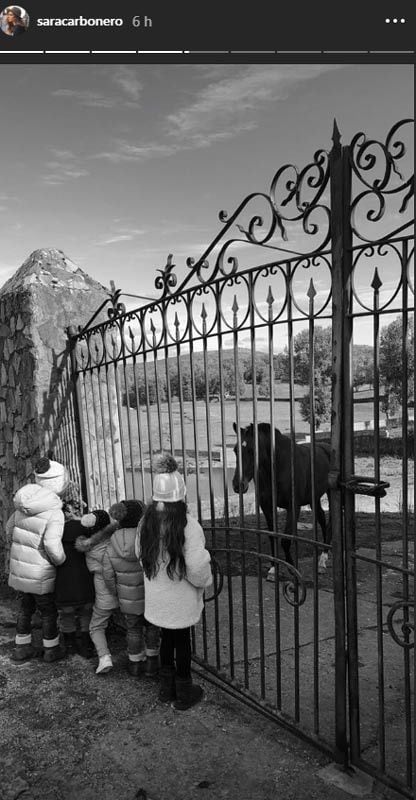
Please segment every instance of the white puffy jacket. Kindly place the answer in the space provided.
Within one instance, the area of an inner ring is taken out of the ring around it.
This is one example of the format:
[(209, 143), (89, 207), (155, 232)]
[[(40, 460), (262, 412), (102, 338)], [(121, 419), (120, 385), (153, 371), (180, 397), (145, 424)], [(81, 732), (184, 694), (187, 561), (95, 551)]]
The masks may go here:
[(65, 562), (65, 555), (62, 544), (64, 517), (62, 510), (62, 501), (55, 492), (35, 484), (28, 484), (18, 490), (14, 498), (15, 511), (7, 523), (6, 532), (7, 538), (11, 540), (9, 586), (18, 591), (35, 594), (53, 593), (56, 573), (55, 567)]
[[(196, 624), (202, 614), (204, 589), (212, 583), (211, 559), (209, 551), (205, 548), (205, 537), (202, 528), (197, 520), (188, 515), (187, 524), (184, 531), (185, 539), (183, 550), (187, 577), (180, 579), (175, 572), (173, 579), (169, 578), (167, 573), (168, 557), (159, 557), (159, 568), (155, 577), (149, 580), (144, 575), (145, 597), (145, 619), (157, 626), (170, 629), (182, 629)], [(140, 560), (140, 522), (136, 539), (136, 555)]]

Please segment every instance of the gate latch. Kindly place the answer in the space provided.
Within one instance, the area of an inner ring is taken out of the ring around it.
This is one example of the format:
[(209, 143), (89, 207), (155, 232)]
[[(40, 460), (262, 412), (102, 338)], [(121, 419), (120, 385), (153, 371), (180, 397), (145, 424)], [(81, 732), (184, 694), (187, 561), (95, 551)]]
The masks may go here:
[(381, 498), (386, 495), (386, 489), (390, 487), (390, 483), (383, 481), (378, 481), (374, 478), (362, 476), (353, 475), (346, 481), (341, 483), (342, 486), (353, 493)]

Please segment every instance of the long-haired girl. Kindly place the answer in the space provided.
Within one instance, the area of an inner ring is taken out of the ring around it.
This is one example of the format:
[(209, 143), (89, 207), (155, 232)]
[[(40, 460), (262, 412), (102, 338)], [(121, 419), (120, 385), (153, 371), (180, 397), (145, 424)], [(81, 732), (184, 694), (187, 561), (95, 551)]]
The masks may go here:
[(191, 674), (191, 628), (200, 618), (203, 606), (203, 590), (212, 583), (212, 576), (209, 551), (205, 548), (205, 535), (198, 521), (188, 514), (186, 502), (186, 487), (173, 456), (169, 454), (160, 457), (155, 469), (152, 500), (147, 506), (138, 528), (136, 543), (136, 552), (143, 566), (145, 587), (145, 619), (161, 629), (160, 663), (161, 661), (159, 699), (164, 702), (174, 701), (174, 708), (184, 711), (202, 699), (203, 689), (193, 684)]

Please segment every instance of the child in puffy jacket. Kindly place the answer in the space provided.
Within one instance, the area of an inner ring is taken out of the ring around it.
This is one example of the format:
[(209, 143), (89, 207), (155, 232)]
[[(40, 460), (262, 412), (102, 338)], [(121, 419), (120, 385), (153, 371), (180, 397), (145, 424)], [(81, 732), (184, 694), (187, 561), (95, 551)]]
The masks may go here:
[(63, 497), (63, 509), (65, 521), (62, 543), (66, 558), (63, 564), (57, 568), (55, 584), (55, 600), (59, 613), (59, 623), (65, 645), (66, 653), (70, 655), (76, 653), (85, 658), (91, 658), (94, 654), (94, 649), (89, 632), (89, 628), (95, 595), (93, 576), (87, 567), (85, 554), (75, 549), (75, 542), (77, 538), (85, 533), (85, 528), (80, 524), (84, 505), (78, 488), (71, 484), (67, 488)]
[(201, 525), (187, 512), (185, 483), (174, 458), (169, 454), (161, 457), (156, 465), (153, 483), (153, 501), (147, 505), (138, 529), (136, 541), (136, 554), (140, 559), (144, 570), (145, 600), (145, 616), (148, 621), (161, 628), (160, 659), (161, 663), (159, 699), (164, 702), (174, 701), (174, 707), (179, 710), (187, 710), (201, 699), (204, 690), (199, 686), (193, 685), (191, 674), (191, 627), (197, 623), (202, 613), (204, 588), (212, 583), (211, 561), (209, 552), (205, 547), (205, 538)]
[(109, 618), (119, 605), (117, 595), (108, 588), (104, 580), (103, 571), (103, 560), (109, 539), (117, 527), (118, 523), (110, 518), (107, 512), (103, 510), (96, 510), (81, 517), (81, 525), (87, 535), (80, 536), (76, 539), (75, 546), (78, 551), (85, 553), (87, 568), (93, 573), (95, 596), (94, 604), (89, 628), (89, 632), (97, 653), (99, 661), (96, 670), (96, 674), (103, 674), (108, 672), (113, 666), (112, 660), (106, 637), (106, 630)]
[(61, 647), (57, 623), (58, 614), (54, 596), (56, 568), (66, 560), (62, 542), (64, 523), (64, 517), (60, 495), (64, 490), (68, 482), (68, 475), (64, 466), (46, 457), (39, 460), (35, 469), (35, 483), (27, 484), (17, 491), (14, 497), (15, 510), (6, 525), (6, 539), (11, 543), (8, 585), (20, 593), (20, 605), (16, 627), (15, 648), (11, 658), (18, 663), (27, 662), (34, 654), (32, 643), (31, 623), (34, 612), (38, 610), (41, 616), (44, 653), (43, 660), (48, 664), (65, 656), (65, 650)]
[(136, 678), (144, 674), (151, 676), (157, 675), (159, 666), (159, 645), (160, 641), (159, 628), (145, 622), (144, 613), (144, 580), (143, 571), (135, 553), (135, 541), (137, 526), (143, 514), (143, 504), (137, 500), (126, 500), (112, 506), (109, 510), (111, 518), (117, 520), (119, 527), (112, 535), (103, 558), (104, 579), (110, 591), (118, 596), (120, 611), (124, 614), (127, 630), (128, 672)]

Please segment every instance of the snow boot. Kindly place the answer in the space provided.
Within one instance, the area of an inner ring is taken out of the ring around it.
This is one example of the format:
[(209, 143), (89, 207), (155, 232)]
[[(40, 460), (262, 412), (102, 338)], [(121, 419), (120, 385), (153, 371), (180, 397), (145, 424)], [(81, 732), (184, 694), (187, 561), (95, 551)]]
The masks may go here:
[(95, 653), (95, 649), (89, 633), (88, 631), (81, 631), (78, 638), (77, 643), (77, 650), (80, 656), (86, 659), (89, 659), (93, 657)]
[(201, 700), (203, 695), (203, 688), (192, 683), (192, 678), (185, 679), (176, 677), (175, 681), (176, 693), (176, 699), (173, 704), (173, 707), (177, 710), (187, 710)]
[(43, 661), (46, 663), (52, 663), (58, 660), (65, 658), (66, 654), (65, 649), (60, 643), (54, 646), (45, 646), (45, 640), (43, 641), (44, 647)]
[(11, 658), (14, 662), (19, 663), (24, 663), (30, 660), (34, 656), (35, 652), (33, 647), (31, 643), (27, 643), (25, 644), (16, 644), (13, 653), (11, 654)]
[(159, 670), (160, 686), (158, 697), (160, 701), (166, 703), (176, 699), (175, 676), (175, 668), (171, 666), (164, 666)]

